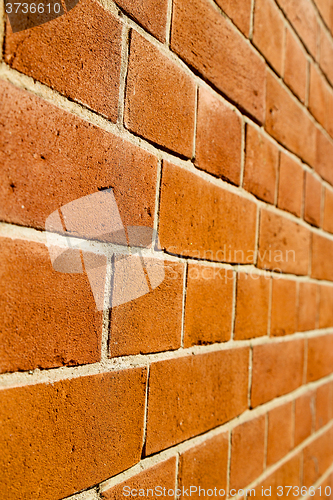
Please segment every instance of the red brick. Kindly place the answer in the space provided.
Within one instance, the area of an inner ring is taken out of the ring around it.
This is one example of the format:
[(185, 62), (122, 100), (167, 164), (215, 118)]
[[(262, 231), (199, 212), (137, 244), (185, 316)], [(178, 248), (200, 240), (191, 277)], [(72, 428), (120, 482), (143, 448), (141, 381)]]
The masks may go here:
[(328, 232), (333, 233), (333, 192), (332, 190), (325, 187), (324, 209), (323, 220), (323, 229)]
[(333, 241), (313, 232), (312, 239), (312, 267), (311, 276), (317, 279), (333, 281), (333, 262), (332, 258), (333, 250)]
[(293, 410), (292, 403), (288, 403), (275, 408), (268, 412), (268, 423), (267, 446), (267, 466), (271, 465), (277, 462), (290, 452), (293, 445)]
[(333, 70), (332, 66), (333, 54), (333, 44), (332, 37), (328, 35), (324, 29), (320, 29), (320, 58), (319, 62), (322, 69), (324, 73), (325, 73), (331, 84), (333, 84)]
[(247, 409), (248, 371), (249, 352), (247, 348), (242, 348), (174, 359), (153, 363), (150, 368), (149, 384), (146, 448), (146, 454), (149, 455), (183, 441), (193, 436), (200, 434), (233, 418)]
[(316, 430), (320, 429), (330, 421), (332, 417), (332, 386), (330, 382), (321, 386), (317, 388), (316, 393)]
[(193, 173), (164, 161), (162, 173), (159, 232), (161, 246), (169, 252), (204, 259), (231, 262), (249, 263), (254, 261), (254, 256), (257, 208), (253, 202), (232, 193), (205, 180)]
[(312, 382), (319, 379), (324, 377), (332, 373), (333, 359), (333, 335), (323, 335), (323, 336), (311, 338), (308, 339), (308, 349), (307, 372), (307, 381)]
[[(203, 497), (199, 493), (199, 487), (207, 490), (215, 486), (219, 492), (219, 498), (226, 498), (222, 490), (226, 491), (227, 485), (229, 434), (223, 433), (205, 441), (201, 444), (191, 448), (180, 454), (179, 463), (179, 478), (178, 489), (188, 489), (192, 486), (197, 487), (198, 491), (191, 494), (191, 498), (196, 500)], [(180, 495), (180, 498), (186, 498), (186, 495)]]
[(197, 71), (206, 79), (210, 81), (214, 86), (260, 122), (264, 121), (264, 106), (265, 68), (264, 63), (256, 52), (221, 14), (214, 7), (208, 0), (174, 0), (171, 47), (183, 60)]
[(302, 332), (303, 331), (315, 330), (317, 324), (318, 304), (318, 287), (315, 283), (300, 282), (299, 285), (298, 310), (298, 323), (297, 330)]
[(314, 425), (315, 403), (315, 393), (311, 392), (302, 395), (295, 400), (295, 427), (294, 442), (294, 446), (298, 446), (302, 442), (311, 435)]
[(254, 346), (253, 349), (253, 369), (251, 403), (252, 407), (257, 406), (294, 390), (302, 385), (304, 357), (304, 340), (294, 340), (292, 341)]
[(115, 3), (132, 17), (148, 31), (161, 41), (164, 42), (166, 38), (167, 15), (168, 7), (168, 0), (145, 0), (145, 2), (141, 2), (140, 0), (116, 0)]
[(1, 196), (0, 218), (5, 221), (44, 229), (46, 218), (59, 207), (82, 196), (97, 192), (99, 188), (112, 186), (123, 223), (127, 225), (140, 225), (152, 227), (155, 202), (157, 167), (157, 159), (145, 151), (95, 126), (40, 99), (20, 90), (1, 80), (0, 85), (1, 100), (0, 123), (2, 127), (3, 144), (0, 156), (2, 166), (0, 174)]
[(253, 43), (277, 72), (278, 74), (282, 74), (283, 60), (284, 26), (283, 17), (277, 5), (271, 0), (257, 0), (255, 4), (254, 22)]
[(265, 127), (268, 133), (290, 150), (312, 166), (314, 165), (316, 158), (316, 128), (304, 109), (288, 92), (276, 77), (268, 72), (267, 77), (266, 104), (266, 118)]
[(270, 211), (264, 209), (261, 211), (260, 226), (258, 266), (262, 268), (279, 270), (286, 273), (299, 274), (307, 275), (308, 271), (310, 254), (310, 233), (308, 229), (290, 220)]
[(124, 119), (126, 127), (133, 132), (165, 148), (176, 152), (186, 157), (192, 157), (193, 147), (196, 90), (194, 80), (178, 66), (153, 45), (132, 29), (131, 35), (129, 69), (128, 68)]
[(333, 145), (333, 141), (321, 132), (321, 130), (317, 129), (316, 146), (317, 151), (315, 169), (323, 179), (333, 185), (333, 171), (332, 167)]
[(212, 267), (189, 264), (188, 270), (185, 312), (184, 337), (184, 347), (189, 347), (193, 345), (197, 345), (210, 344), (230, 340), (231, 336), (233, 304), (234, 272), (228, 270)]
[(146, 370), (141, 368), (101, 374), (60, 381), (52, 384), (39, 384), (2, 390), (0, 394), (1, 398), (0, 410), (3, 427), (1, 435), (1, 461), (2, 479), (0, 489), (2, 497), (9, 500), (39, 498), (50, 500), (66, 497), (76, 492), (98, 483), (132, 466), (140, 460), (143, 434), (146, 375)]
[(284, 210), (286, 210), (299, 217), (301, 215), (303, 196), (304, 172), (302, 166), (285, 154), (282, 153), (280, 157), (279, 183), (278, 202), (278, 207)]
[(64, 95), (87, 106), (93, 110), (107, 117), (113, 122), (117, 122), (118, 112), (119, 85), (121, 58), (121, 37), (122, 27), (120, 22), (97, 2), (84, 0), (67, 14), (30, 30), (12, 33), (8, 22), (5, 49), (5, 61), (13, 68), (43, 83)]
[(246, 131), (246, 156), (245, 163), (243, 187), (260, 199), (273, 204), (275, 200), (275, 196), (279, 155), (278, 150), (274, 143), (269, 140), (261, 131), (247, 124)]
[(321, 207), (322, 189), (322, 185), (320, 181), (312, 174), (310, 172), (306, 172), (305, 179), (305, 194), (304, 215), (304, 219), (309, 223), (315, 226), (319, 227), (321, 222)]
[(250, 27), (251, 19), (252, 5), (251, 0), (215, 0), (216, 2), (221, 8), (232, 20), (235, 24), (245, 35), (245, 36), (249, 36)]
[(333, 459), (333, 437), (332, 428), (331, 428), (304, 448), (303, 469), (303, 484), (308, 487), (314, 484), (324, 473), (332, 463)]
[(238, 490), (247, 486), (263, 472), (264, 465), (265, 443), (265, 417), (261, 416), (238, 426), (232, 431), (231, 448), (230, 481), (230, 490), (234, 489)]
[[(123, 500), (124, 496), (132, 499), (143, 493), (150, 495), (152, 494), (151, 490), (156, 494), (155, 488), (158, 486), (167, 490), (175, 489), (176, 473), (176, 458), (173, 457), (165, 461), (161, 462), (156, 465), (144, 470), (132, 477), (112, 487), (101, 493), (101, 498), (107, 500)], [(148, 494), (148, 489), (150, 490)]]
[(165, 278), (162, 283), (146, 295), (116, 307), (112, 309), (110, 323), (110, 357), (145, 353), (150, 353), (170, 350), (179, 348), (181, 344), (181, 334), (184, 268), (183, 264), (173, 263), (165, 260), (164, 265)]
[(319, 314), (319, 328), (328, 328), (333, 326), (333, 286), (319, 286), (320, 291)]
[(271, 327), (271, 336), (280, 336), (292, 334), (296, 332), (297, 306), (297, 296), (296, 281), (280, 279), (272, 279), (272, 294)]
[(268, 321), (269, 297), (270, 277), (256, 274), (238, 273), (237, 286), (236, 312), (234, 338), (237, 340), (243, 340), (261, 336), (267, 335)]
[(230, 181), (235, 184), (239, 185), (241, 168), (242, 130), (242, 123), (240, 117), (225, 103), (211, 92), (203, 88), (199, 88), (199, 93), (198, 116), (197, 121), (196, 144), (195, 165), (201, 169), (216, 176)]
[[(285, 498), (290, 495), (296, 496), (301, 487), (301, 477), (302, 455), (300, 454), (293, 457), (278, 468), (256, 487), (255, 492), (251, 494), (259, 499), (267, 499), (268, 496), (272, 500), (278, 500), (281, 498)], [(295, 489), (289, 490), (290, 486)], [(281, 496), (282, 492), (284, 496)], [(287, 495), (288, 491), (289, 495)]]
[(286, 30), (285, 62), (284, 67), (284, 81), (292, 91), (303, 103), (305, 102), (307, 85), (307, 68), (308, 64), (306, 54), (301, 44), (298, 39), (294, 34), (293, 31), (288, 28)]
[(0, 296), (1, 350), (0, 372), (26, 370), (38, 368), (52, 368), (64, 365), (76, 365), (96, 362), (100, 360), (102, 324), (102, 313), (97, 311), (87, 275), (83, 274), (69, 274), (59, 273), (53, 270), (48, 251), (44, 245), (25, 241), (2, 238), (0, 242), (1, 254), (0, 266), (1, 284)]
[(325, 80), (323, 76), (315, 66), (314, 64), (311, 64), (310, 79), (309, 102), (309, 110), (320, 124), (326, 128), (328, 105), (328, 98), (329, 90)]
[(312, 3), (305, 0), (276, 0), (285, 13), (297, 33), (308, 49), (312, 56), (316, 57), (317, 49), (317, 32), (318, 28), (315, 8)]

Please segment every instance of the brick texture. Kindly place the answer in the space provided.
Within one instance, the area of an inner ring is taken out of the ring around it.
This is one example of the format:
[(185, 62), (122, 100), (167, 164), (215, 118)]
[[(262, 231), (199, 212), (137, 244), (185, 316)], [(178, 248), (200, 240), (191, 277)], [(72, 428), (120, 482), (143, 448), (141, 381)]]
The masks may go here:
[(295, 427), (294, 442), (295, 446), (299, 445), (302, 442), (311, 435), (314, 426), (315, 404), (315, 393), (308, 393), (303, 395), (296, 399), (295, 404)]
[(333, 360), (333, 356), (332, 351), (333, 340), (332, 336), (328, 335), (323, 335), (323, 336), (311, 338), (308, 341), (308, 348), (307, 377), (307, 381), (313, 381), (326, 376), (330, 373)]
[(293, 31), (287, 28), (286, 31), (286, 38), (284, 68), (284, 80), (287, 85), (292, 91), (303, 103), (305, 102), (307, 87), (307, 71), (308, 63), (306, 58), (306, 54), (298, 38), (294, 35)]
[(143, 3), (138, 0), (117, 0), (116, 4), (127, 13), (136, 20), (149, 32), (151, 33), (161, 41), (164, 42), (166, 38), (168, 4), (167, 0), (148, 0)]
[(312, 236), (312, 277), (319, 279), (333, 280), (333, 263), (330, 256), (332, 255), (333, 247), (333, 240), (324, 237), (318, 234), (314, 233)]
[(297, 305), (297, 290), (296, 281), (293, 281), (281, 279), (272, 279), (272, 294), (271, 317), (271, 336), (281, 336), (291, 334), (296, 331)]
[(304, 215), (304, 219), (309, 223), (315, 226), (319, 227), (321, 222), (321, 210), (322, 188), (320, 181), (314, 176), (310, 173), (306, 171), (305, 182), (305, 194)]
[(297, 216), (300, 217), (302, 209), (303, 198), (304, 172), (302, 166), (285, 154), (281, 154), (280, 160), (279, 177), (278, 200), (278, 207), (284, 210), (288, 211)]
[(298, 315), (297, 330), (300, 331), (314, 330), (317, 324), (318, 308), (318, 286), (313, 283), (305, 283), (299, 283), (298, 308)]
[(247, 36), (249, 35), (250, 26), (251, 20), (251, 10), (252, 6), (251, 4), (251, 0), (216, 0), (216, 2), (221, 8), (232, 20), (241, 31)]
[(323, 221), (323, 229), (328, 232), (333, 233), (333, 192), (331, 189), (325, 188), (324, 208)]
[(275, 463), (285, 456), (293, 448), (293, 410), (292, 403), (288, 403), (275, 408), (268, 412), (268, 422), (267, 445), (267, 465), (271, 465)]

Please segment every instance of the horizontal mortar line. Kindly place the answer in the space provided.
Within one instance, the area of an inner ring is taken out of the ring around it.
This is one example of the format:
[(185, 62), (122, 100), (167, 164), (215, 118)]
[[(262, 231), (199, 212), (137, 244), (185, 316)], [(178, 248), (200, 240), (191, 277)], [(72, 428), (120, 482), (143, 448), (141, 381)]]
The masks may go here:
[(145, 368), (156, 362), (168, 361), (196, 355), (202, 355), (253, 347), (264, 345), (280, 344), (310, 338), (315, 338), (333, 334), (332, 328), (330, 329), (316, 330), (304, 333), (301, 332), (281, 337), (272, 337), (264, 336), (249, 340), (230, 340), (226, 342), (207, 345), (195, 346), (157, 353), (130, 355), (111, 358), (94, 363), (84, 365), (53, 367), (55, 368), (39, 368), (10, 373), (4, 373), (0, 375), (0, 389), (4, 389), (29, 385), (35, 385), (41, 383), (53, 383), (74, 378), (130, 369), (141, 368)]
[(100, 500), (101, 498), (98, 491), (98, 486), (94, 486), (92, 487), (90, 486), (82, 490), (69, 497), (64, 497), (60, 500)]

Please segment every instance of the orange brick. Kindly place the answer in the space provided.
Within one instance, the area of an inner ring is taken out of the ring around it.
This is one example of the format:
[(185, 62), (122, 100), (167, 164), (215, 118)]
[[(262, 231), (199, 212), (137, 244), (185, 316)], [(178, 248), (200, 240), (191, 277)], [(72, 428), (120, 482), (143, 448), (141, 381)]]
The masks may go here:
[(332, 386), (330, 382), (321, 386), (317, 388), (316, 393), (316, 430), (320, 429), (330, 421), (332, 417)]
[(333, 233), (333, 192), (332, 190), (325, 187), (324, 209), (323, 222), (323, 229), (328, 232)]
[(266, 118), (265, 127), (268, 133), (310, 165), (313, 166), (316, 160), (316, 131), (315, 126), (304, 109), (288, 92), (276, 77), (268, 72), (267, 77), (266, 104)]
[[(281, 498), (285, 498), (294, 492), (296, 496), (301, 487), (301, 477), (302, 455), (298, 454), (283, 464), (256, 487), (255, 492), (251, 494), (259, 499), (267, 499), (268, 496), (272, 500), (278, 500)], [(290, 486), (295, 489), (289, 490)], [(288, 491), (289, 495), (286, 495)]]
[(11, 67), (56, 90), (67, 97), (84, 104), (93, 110), (107, 117), (113, 122), (117, 122), (121, 55), (121, 37), (122, 27), (120, 22), (96, 1), (83, 0), (71, 11), (65, 15), (29, 30), (29, 37), (26, 31), (17, 32), (13, 34), (8, 22), (5, 49), (5, 60)]
[[(219, 492), (219, 498), (226, 498), (222, 491), (226, 492), (227, 485), (229, 434), (225, 433), (213, 437), (194, 447), (180, 454), (179, 463), (179, 482), (178, 486), (181, 491), (188, 490), (191, 486), (196, 487), (198, 491), (191, 494), (191, 498), (198, 499), (203, 497), (199, 493), (199, 487), (207, 490), (215, 486)], [(180, 498), (186, 498), (186, 494), (181, 494)]]
[(298, 310), (298, 323), (297, 330), (303, 332), (301, 331), (315, 330), (317, 322), (318, 306), (318, 286), (313, 283), (300, 282), (299, 285)]
[(323, 335), (323, 336), (311, 338), (308, 339), (308, 350), (307, 373), (307, 381), (310, 382), (317, 380), (328, 375), (332, 373), (333, 357), (333, 335)]
[(317, 279), (333, 281), (333, 263), (332, 259), (333, 247), (333, 241), (313, 232), (312, 239), (312, 267), (311, 276)]
[(238, 490), (247, 486), (263, 472), (264, 464), (265, 442), (265, 417), (261, 416), (238, 426), (232, 431), (231, 448), (230, 479), (230, 490), (234, 489)]
[(205, 180), (193, 173), (164, 161), (163, 165), (160, 210), (159, 235), (162, 248), (172, 253), (204, 259), (219, 261), (249, 263), (254, 261), (255, 236), (256, 228), (256, 205), (252, 202)]
[(319, 227), (321, 222), (321, 207), (322, 189), (322, 185), (320, 181), (309, 172), (306, 172), (305, 179), (305, 196), (304, 215), (304, 219), (309, 223), (315, 226)]
[(331, 428), (304, 448), (303, 469), (303, 484), (308, 487), (314, 484), (324, 473), (332, 463), (333, 459), (333, 448), (332, 444), (333, 438), (332, 428)]
[(290, 452), (293, 446), (293, 410), (292, 403), (288, 403), (275, 408), (268, 412), (268, 423), (267, 446), (267, 466), (271, 465), (277, 462)]
[(116, 0), (116, 4), (136, 20), (148, 31), (161, 41), (164, 42), (166, 38), (166, 32), (167, 18), (168, 4), (167, 0), (145, 0), (145, 2), (141, 2), (140, 0)]
[(328, 99), (327, 118), (327, 123), (326, 127), (328, 132), (333, 139), (333, 91), (330, 90), (328, 95)]
[(288, 211), (299, 217), (301, 215), (303, 196), (304, 172), (302, 166), (285, 154), (282, 153), (280, 157), (279, 185), (278, 198), (278, 207)]
[(332, 0), (315, 0), (315, 4), (317, 5), (319, 11), (325, 22), (328, 27), (332, 30), (333, 24), (333, 4)]
[(333, 484), (333, 474), (330, 474), (323, 482), (322, 481), (315, 491), (315, 495), (312, 498), (316, 500), (322, 499), (323, 497), (332, 500)]
[(165, 260), (164, 265), (165, 278), (162, 283), (149, 293), (141, 297), (116, 307), (112, 309), (110, 321), (110, 357), (135, 354), (165, 351), (179, 348), (181, 344), (181, 336), (184, 264), (176, 264)]
[(323, 133), (321, 130), (317, 129), (316, 146), (316, 152), (317, 150), (316, 158), (315, 169), (323, 179), (333, 185), (333, 172), (332, 165), (333, 145), (333, 141), (325, 135)]
[(223, 269), (197, 265), (193, 264), (189, 264), (188, 270), (185, 312), (184, 337), (184, 347), (228, 341), (231, 337), (233, 302), (234, 273)]
[(52, 384), (31, 385), (2, 390), (0, 394), (1, 399), (0, 410), (3, 426), (1, 436), (1, 462), (2, 478), (0, 489), (2, 498), (13, 500), (19, 497), (23, 500), (41, 497), (46, 500), (65, 497), (98, 483), (132, 466), (140, 460), (142, 447), (146, 383), (147, 374), (145, 369), (140, 368), (63, 380)]
[(264, 209), (261, 211), (260, 226), (258, 267), (267, 269), (278, 270), (287, 273), (307, 275), (308, 271), (310, 255), (310, 232), (304, 227), (290, 220), (270, 211)]
[(200, 168), (216, 176), (230, 181), (235, 184), (239, 185), (240, 180), (241, 162), (242, 136), (242, 123), (240, 117), (226, 104), (212, 93), (203, 88), (199, 88), (199, 94), (198, 115), (197, 122), (196, 145), (195, 164)]
[(329, 286), (319, 286), (320, 293), (319, 314), (319, 328), (328, 328), (333, 326), (333, 287)]
[(265, 67), (264, 63), (257, 53), (217, 10), (206, 0), (174, 0), (171, 47), (183, 60), (197, 71), (217, 88), (253, 116), (261, 123), (264, 119), (264, 107)]
[(271, 336), (280, 336), (292, 334), (296, 331), (297, 307), (297, 296), (296, 281), (280, 279), (272, 279), (272, 299), (271, 322)]
[(294, 390), (302, 385), (304, 357), (304, 340), (294, 340), (292, 341), (254, 346), (253, 349), (253, 370), (252, 385), (251, 404), (253, 408), (257, 406)]
[(308, 64), (305, 51), (298, 39), (294, 34), (291, 29), (287, 28), (286, 33), (285, 61), (284, 70), (284, 81), (296, 96), (304, 103), (306, 98), (307, 78), (307, 68)]
[(236, 312), (234, 338), (237, 340), (243, 340), (266, 335), (268, 326), (269, 293), (270, 281), (270, 277), (252, 274), (242, 273), (238, 273), (237, 286)]
[(213, 428), (235, 417), (247, 409), (248, 371), (249, 352), (248, 348), (242, 348), (174, 359), (153, 363), (150, 368), (146, 447), (146, 454), (149, 455)]
[(327, 119), (328, 104), (329, 94), (328, 86), (325, 81), (324, 77), (315, 66), (314, 64), (311, 64), (310, 79), (309, 102), (309, 110), (320, 124), (324, 127), (326, 127)]
[(295, 425), (294, 442), (294, 446), (298, 446), (302, 442), (311, 435), (314, 425), (315, 403), (315, 392), (311, 392), (302, 395), (295, 400)]
[(124, 496), (128, 498), (134, 498), (143, 493), (155, 496), (159, 490), (154, 490), (158, 486), (163, 489), (170, 490), (175, 489), (176, 473), (176, 458), (174, 457), (159, 463), (114, 486), (101, 493), (101, 498), (107, 500), (123, 500)]
[(127, 79), (125, 110), (124, 120), (126, 127), (133, 132), (163, 147), (176, 152), (186, 157), (192, 157), (195, 113), (195, 97), (196, 91), (193, 79), (152, 44), (132, 29), (131, 34), (130, 55)]
[(284, 24), (283, 17), (277, 5), (271, 0), (257, 0), (255, 4), (254, 22), (253, 43), (259, 50), (276, 71), (280, 74), (282, 73), (283, 61)]
[(216, 2), (227, 15), (245, 35), (245, 36), (249, 36), (250, 27), (251, 19), (251, 15), (252, 7), (251, 0), (216, 0)]
[(0, 123), (2, 124), (3, 148), (0, 153), (2, 167), (0, 173), (1, 190), (0, 219), (8, 222), (44, 229), (46, 218), (55, 210), (67, 203), (83, 196), (96, 192), (101, 188), (112, 186), (123, 223), (127, 225), (153, 226), (157, 171), (157, 159), (145, 151), (83, 120), (17, 88), (6, 82), (0, 81)]
[(277, 147), (263, 134), (257, 129), (247, 124), (246, 131), (246, 154), (244, 176), (243, 187), (260, 199), (274, 204), (275, 196), (279, 153)]
[(67, 274), (54, 271), (47, 248), (43, 244), (3, 238), (0, 241), (1, 254), (0, 265), (1, 284), (0, 293), (1, 351), (0, 372), (26, 370), (38, 368), (52, 368), (64, 365), (76, 365), (96, 362), (100, 360), (102, 325), (102, 313), (97, 311), (87, 275), (83, 274)]
[(324, 73), (325, 73), (331, 84), (333, 84), (333, 70), (332, 66), (333, 54), (333, 44), (332, 37), (327, 34), (325, 30), (321, 29), (320, 32), (320, 58), (319, 62), (322, 69)]
[(277, 0), (278, 3), (283, 10), (299, 36), (313, 57), (316, 57), (317, 49), (317, 32), (318, 28), (317, 23), (317, 18), (315, 9), (312, 3), (305, 0)]

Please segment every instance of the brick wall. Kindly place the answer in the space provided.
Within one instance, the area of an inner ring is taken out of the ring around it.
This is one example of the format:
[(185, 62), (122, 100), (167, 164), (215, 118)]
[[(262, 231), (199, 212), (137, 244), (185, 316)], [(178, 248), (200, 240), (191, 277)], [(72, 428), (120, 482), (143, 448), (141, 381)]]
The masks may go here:
[[(122, 499), (126, 491), (159, 487), (170, 490), (169, 498), (185, 498), (190, 486), (217, 490), (217, 497), (247, 498), (271, 488), (270, 498), (280, 498), (278, 487), (294, 486), (290, 497), (333, 497), (333, 0), (104, 0), (82, 0), (67, 15), (32, 29), (13, 34), (3, 12), (0, 115), (1, 143), (0, 196), (1, 353), (0, 360), (1, 468), (0, 497), (5, 500)], [(165, 280), (150, 293), (110, 310), (97, 311), (87, 275), (61, 273), (53, 269), (46, 244), (45, 218), (66, 203), (112, 186), (124, 224), (157, 229), (165, 265)]]

